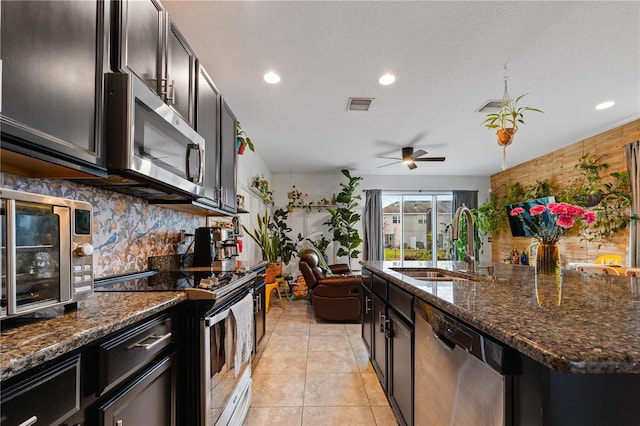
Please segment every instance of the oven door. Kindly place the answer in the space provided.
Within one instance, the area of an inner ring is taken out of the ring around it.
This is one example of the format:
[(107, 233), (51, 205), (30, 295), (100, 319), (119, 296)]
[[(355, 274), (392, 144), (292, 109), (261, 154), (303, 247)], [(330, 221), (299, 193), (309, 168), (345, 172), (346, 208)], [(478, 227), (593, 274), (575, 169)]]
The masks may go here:
[(108, 93), (107, 109), (108, 119), (108, 135), (109, 145), (107, 155), (109, 169), (140, 175), (195, 196), (204, 196), (204, 140), (192, 127), (133, 75), (115, 73), (106, 75)]
[(58, 206), (37, 201), (39, 196), (32, 196), (33, 200), (28, 200), (26, 195), (24, 200), (9, 198), (0, 199), (0, 241), (1, 245), (0, 276), (2, 295), (0, 317), (26, 313), (68, 301), (72, 298), (70, 280), (70, 254), (71, 250), (70, 227), (70, 206)]
[(202, 365), (201, 390), (201, 417), (203, 426), (208, 426), (234, 424), (241, 424), (249, 408), (251, 395), (251, 359), (242, 364), (237, 375), (235, 375), (233, 363), (234, 355), (233, 350), (227, 330), (227, 323), (230, 319), (231, 308), (228, 307), (222, 311), (201, 320), (201, 361)]

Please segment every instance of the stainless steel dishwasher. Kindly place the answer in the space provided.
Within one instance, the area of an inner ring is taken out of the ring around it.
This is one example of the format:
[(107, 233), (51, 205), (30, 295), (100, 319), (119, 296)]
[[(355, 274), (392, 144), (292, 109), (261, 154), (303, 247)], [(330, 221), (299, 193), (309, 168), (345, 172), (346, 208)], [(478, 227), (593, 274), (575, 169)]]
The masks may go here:
[(421, 301), (416, 301), (415, 342), (415, 381), (414, 390), (415, 426), (450, 425), (500, 425), (511, 424), (510, 413), (511, 378), (508, 374), (511, 354), (511, 350), (428, 304)]

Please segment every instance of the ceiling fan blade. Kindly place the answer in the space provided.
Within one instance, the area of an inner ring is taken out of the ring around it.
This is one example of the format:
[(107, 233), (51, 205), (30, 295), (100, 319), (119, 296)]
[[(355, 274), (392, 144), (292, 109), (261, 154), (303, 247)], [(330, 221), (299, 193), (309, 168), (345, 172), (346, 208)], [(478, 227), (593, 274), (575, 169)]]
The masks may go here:
[(376, 157), (382, 159), (390, 159), (394, 160), (403, 161), (400, 158), (396, 157), (380, 156)]
[(435, 162), (442, 162), (446, 160), (446, 157), (425, 157), (423, 158), (415, 158), (414, 161)]
[(415, 159), (428, 153), (420, 148), (419, 150), (415, 151), (414, 152), (412, 155), (414, 159)]
[(417, 164), (416, 166), (415, 162), (408, 162), (410, 163), (406, 163), (408, 168), (411, 170), (415, 169), (416, 167), (417, 169)]
[(381, 168), (389, 166), (403, 162), (401, 161), (397, 161), (395, 162), (390, 163), (380, 166), (376, 167), (378, 168)]

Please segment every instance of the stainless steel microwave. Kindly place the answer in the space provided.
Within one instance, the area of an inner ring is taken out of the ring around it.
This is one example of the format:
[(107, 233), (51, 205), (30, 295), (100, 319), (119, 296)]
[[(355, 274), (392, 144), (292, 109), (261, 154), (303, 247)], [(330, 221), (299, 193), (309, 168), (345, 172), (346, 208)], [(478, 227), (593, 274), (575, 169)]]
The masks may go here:
[(92, 232), (92, 205), (86, 202), (29, 193), (0, 188), (0, 241), (1, 245), (0, 274), (1, 297), (0, 304), (0, 318), (22, 315), (57, 306), (71, 304), (93, 293), (94, 282)]
[[(106, 74), (106, 103), (107, 107), (106, 124), (107, 161), (109, 176), (107, 180), (112, 189), (149, 199), (174, 200), (193, 199), (204, 195), (204, 175), (205, 141), (186, 121), (134, 75), (119, 73)], [(123, 188), (114, 188), (119, 184)]]

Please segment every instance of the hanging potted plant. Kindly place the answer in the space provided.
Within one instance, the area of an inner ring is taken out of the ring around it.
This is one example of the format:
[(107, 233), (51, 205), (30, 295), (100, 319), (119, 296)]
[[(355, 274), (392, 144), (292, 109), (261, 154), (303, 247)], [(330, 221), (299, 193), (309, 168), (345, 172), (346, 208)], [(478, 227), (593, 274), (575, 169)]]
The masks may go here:
[(519, 106), (518, 103), (526, 94), (518, 96), (513, 102), (507, 99), (501, 104), (500, 112), (488, 114), (484, 123), (487, 128), (496, 129), (497, 141), (500, 146), (506, 146), (511, 143), (519, 125), (525, 124), (523, 114), (525, 111), (544, 112), (536, 108), (523, 106)]
[(243, 155), (244, 152), (247, 146), (249, 147), (250, 151), (255, 152), (253, 144), (251, 140), (246, 134), (246, 132), (241, 129), (240, 121), (236, 121), (236, 143), (238, 151), (238, 155)]

